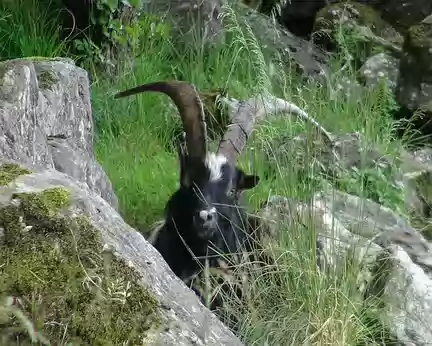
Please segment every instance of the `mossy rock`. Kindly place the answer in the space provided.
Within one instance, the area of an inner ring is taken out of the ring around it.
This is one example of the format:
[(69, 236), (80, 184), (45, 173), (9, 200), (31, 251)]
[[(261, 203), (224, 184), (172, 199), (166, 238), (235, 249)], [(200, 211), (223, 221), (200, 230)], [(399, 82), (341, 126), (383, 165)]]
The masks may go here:
[(73, 216), (70, 211), (71, 197), (69, 191), (61, 187), (56, 187), (36, 193), (18, 193), (13, 195), (11, 201), (0, 209), (0, 344), (5, 345), (19, 344), (28, 345), (35, 341), (39, 344), (64, 345), (135, 345), (142, 344), (150, 331), (159, 326), (161, 322), (157, 299), (137, 282), (141, 279), (135, 271), (103, 247), (99, 233), (85, 216)]
[(375, 44), (361, 37), (359, 28), (364, 27), (369, 29), (375, 35), (397, 45), (402, 45), (403, 39), (401, 36), (392, 26), (382, 19), (378, 12), (366, 5), (352, 1), (348, 1), (343, 3), (337, 3), (331, 4), (323, 8), (317, 13), (312, 35), (313, 41), (328, 50), (336, 50), (340, 48), (337, 36), (341, 33), (343, 37), (345, 46), (359, 61), (359, 63), (363, 63), (367, 57), (374, 53), (378, 53), (384, 50)]
[(399, 104), (411, 112), (421, 109), (425, 114), (424, 118), (412, 120), (417, 128), (421, 128), (422, 133), (429, 135), (431, 131), (430, 120), (430, 115), (432, 111), (432, 66), (431, 62), (432, 56), (432, 15), (421, 22), (409, 28), (406, 34), (403, 49), (404, 53), (400, 61), (399, 75), (400, 75), (396, 92), (397, 100)]
[(404, 44), (404, 51), (413, 58), (413, 62), (417, 65), (417, 70), (422, 73), (427, 72), (431, 72), (432, 70), (431, 60), (432, 56), (432, 22), (424, 21), (416, 25), (411, 26), (408, 30)]
[(3, 164), (0, 168), (0, 186), (8, 185), (8, 184), (12, 182), (18, 177), (25, 174), (29, 174), (32, 172), (31, 171), (25, 168), (24, 168), (17, 164), (13, 163), (9, 163), (7, 164)]
[(258, 10), (262, 5), (262, 0), (243, 0), (242, 2), (249, 7), (255, 10)]

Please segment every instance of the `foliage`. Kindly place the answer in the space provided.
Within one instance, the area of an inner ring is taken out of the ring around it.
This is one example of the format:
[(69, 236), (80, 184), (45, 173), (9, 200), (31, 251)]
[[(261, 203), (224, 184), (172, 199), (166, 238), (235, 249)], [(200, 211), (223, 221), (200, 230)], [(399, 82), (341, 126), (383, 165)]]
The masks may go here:
[(89, 35), (81, 38), (74, 38), (73, 45), (78, 56), (78, 61), (93, 71), (98, 68), (104, 70), (112, 71), (118, 64), (119, 59), (138, 55), (145, 52), (147, 47), (148, 43), (153, 44), (165, 40), (169, 37), (170, 29), (169, 25), (165, 23), (157, 16), (148, 13), (142, 14), (140, 8), (140, 0), (134, 0), (130, 1), (124, 0), (120, 1), (116, 0), (98, 0), (93, 2), (90, 12), (90, 26), (96, 28), (91, 30)]

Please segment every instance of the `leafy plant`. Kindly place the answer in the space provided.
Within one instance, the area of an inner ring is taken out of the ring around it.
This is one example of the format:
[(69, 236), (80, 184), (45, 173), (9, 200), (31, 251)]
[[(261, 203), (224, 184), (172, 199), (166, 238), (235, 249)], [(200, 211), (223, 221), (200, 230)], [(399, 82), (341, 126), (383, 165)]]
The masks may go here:
[(149, 44), (152, 45), (159, 41), (168, 39), (170, 35), (170, 27), (158, 16), (147, 13), (141, 13), (140, 8), (140, 1), (136, 0), (130, 1), (124, 0), (120, 1), (116, 0), (96, 0), (90, 11), (90, 22), (93, 29), (91, 33), (81, 38), (76, 38), (74, 44), (74, 48), (78, 56), (78, 60), (86, 67), (92, 70), (102, 69), (108, 72), (117, 67), (119, 59), (128, 56), (136, 57), (146, 52)]

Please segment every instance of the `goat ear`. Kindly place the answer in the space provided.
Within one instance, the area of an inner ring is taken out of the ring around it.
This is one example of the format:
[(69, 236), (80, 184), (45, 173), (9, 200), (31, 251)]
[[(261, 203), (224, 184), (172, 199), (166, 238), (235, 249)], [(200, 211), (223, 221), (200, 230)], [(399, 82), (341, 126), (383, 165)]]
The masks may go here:
[(260, 178), (258, 175), (249, 175), (244, 172), (245, 171), (240, 170), (238, 171), (237, 184), (237, 190), (248, 190), (253, 188), (259, 184)]

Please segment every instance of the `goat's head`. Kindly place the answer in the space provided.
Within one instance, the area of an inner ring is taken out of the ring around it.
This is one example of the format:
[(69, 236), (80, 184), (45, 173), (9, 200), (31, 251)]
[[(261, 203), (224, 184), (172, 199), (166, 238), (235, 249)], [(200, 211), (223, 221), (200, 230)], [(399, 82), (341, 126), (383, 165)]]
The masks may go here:
[(208, 152), (203, 162), (199, 162), (198, 164), (190, 163), (188, 155), (184, 150), (179, 149), (180, 167), (181, 174), (179, 194), (183, 195), (185, 201), (189, 201), (188, 210), (191, 214), (192, 224), (197, 236), (207, 238), (213, 236), (215, 232), (219, 230), (223, 224), (232, 223), (234, 227), (240, 227), (240, 224), (234, 225), (234, 223), (244, 222), (242, 215), (245, 214), (240, 200), (243, 191), (253, 188), (260, 181), (258, 176), (246, 174), (243, 170), (228, 161), (227, 157), (223, 153), (219, 153)]
[[(184, 142), (178, 141), (177, 146), (180, 165), (180, 187), (171, 200), (177, 207), (176, 212), (183, 213), (179, 217), (191, 226), (193, 234), (204, 239), (211, 237), (222, 228), (226, 228), (225, 224), (236, 222), (244, 222), (242, 207), (240, 201), (242, 192), (257, 185), (259, 181), (259, 176), (246, 174), (243, 170), (236, 166), (237, 157), (239, 153), (225, 145), (221, 145), (216, 153), (208, 152), (207, 133), (203, 107), (200, 97), (194, 86), (188, 83), (180, 81), (170, 81), (145, 84), (119, 93), (115, 97), (122, 97), (146, 91), (154, 91), (166, 93), (175, 103), (179, 111), (182, 120), (184, 132)], [(243, 226), (238, 224), (232, 227), (239, 227)], [(178, 204), (182, 204), (179, 209)]]

